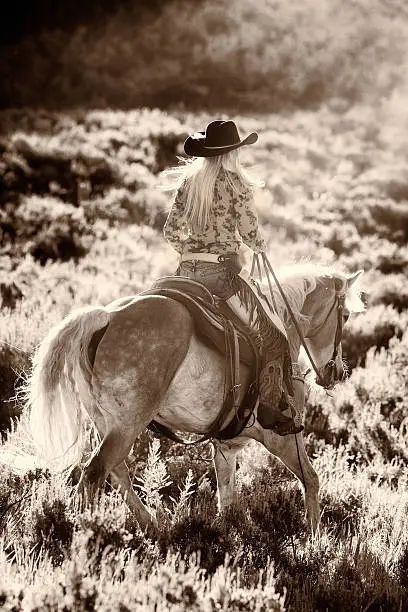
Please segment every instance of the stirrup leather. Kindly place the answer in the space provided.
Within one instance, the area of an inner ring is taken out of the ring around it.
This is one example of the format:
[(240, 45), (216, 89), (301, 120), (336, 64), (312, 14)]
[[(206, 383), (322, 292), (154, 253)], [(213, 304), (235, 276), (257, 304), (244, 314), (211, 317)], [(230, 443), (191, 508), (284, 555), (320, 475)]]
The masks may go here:
[(260, 376), (259, 390), (260, 402), (269, 405), (273, 409), (278, 409), (282, 394), (283, 370), (281, 363), (278, 361), (269, 361), (262, 370)]

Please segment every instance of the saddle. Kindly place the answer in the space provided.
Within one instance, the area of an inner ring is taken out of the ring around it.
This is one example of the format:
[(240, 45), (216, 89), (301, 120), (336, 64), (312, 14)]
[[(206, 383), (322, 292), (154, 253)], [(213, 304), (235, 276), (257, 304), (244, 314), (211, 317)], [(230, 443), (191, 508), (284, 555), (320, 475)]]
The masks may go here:
[[(260, 355), (256, 345), (254, 332), (241, 321), (223, 300), (216, 299), (203, 284), (186, 277), (176, 276), (169, 276), (158, 279), (149, 290), (144, 291), (139, 295), (160, 295), (179, 301), (188, 309), (193, 319), (196, 333), (202, 342), (224, 354), (227, 360), (225, 394), (222, 409), (207, 434), (195, 443), (214, 438), (222, 440), (234, 438), (242, 432), (254, 411), (258, 396), (258, 384), (260, 365)], [(250, 367), (250, 382), (241, 403), (239, 401), (239, 369), (240, 361)], [(153, 420), (148, 427), (154, 432), (164, 434), (175, 442), (191, 444), (163, 425)], [(234, 416), (226, 427), (221, 428), (221, 424), (232, 411)]]

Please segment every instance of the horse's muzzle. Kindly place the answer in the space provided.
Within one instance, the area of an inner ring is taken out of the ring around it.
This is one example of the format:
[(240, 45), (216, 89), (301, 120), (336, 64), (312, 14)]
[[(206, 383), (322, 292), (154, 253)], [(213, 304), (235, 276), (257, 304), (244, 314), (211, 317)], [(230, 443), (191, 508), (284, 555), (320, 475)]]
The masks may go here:
[(343, 381), (346, 375), (345, 371), (342, 364), (339, 368), (334, 360), (330, 360), (325, 366), (322, 373), (316, 380), (317, 384), (328, 390), (332, 389), (337, 383)]

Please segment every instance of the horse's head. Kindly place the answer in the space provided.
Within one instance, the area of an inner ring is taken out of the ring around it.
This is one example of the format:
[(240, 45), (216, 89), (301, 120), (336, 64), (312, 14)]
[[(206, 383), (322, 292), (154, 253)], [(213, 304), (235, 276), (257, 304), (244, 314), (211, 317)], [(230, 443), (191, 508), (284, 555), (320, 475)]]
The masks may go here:
[(361, 271), (348, 276), (337, 272), (330, 275), (317, 276), (316, 281), (316, 286), (307, 296), (301, 313), (309, 320), (305, 332), (306, 343), (317, 369), (317, 384), (329, 390), (338, 382), (344, 379), (346, 373), (343, 362), (341, 341), (344, 327), (351, 312), (358, 312), (365, 309), (355, 284), (362, 272)]

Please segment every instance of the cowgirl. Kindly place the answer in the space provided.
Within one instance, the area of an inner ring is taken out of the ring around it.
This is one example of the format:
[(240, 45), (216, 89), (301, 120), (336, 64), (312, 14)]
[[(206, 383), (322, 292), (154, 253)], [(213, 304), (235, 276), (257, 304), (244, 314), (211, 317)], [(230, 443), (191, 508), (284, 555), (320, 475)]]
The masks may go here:
[(256, 253), (266, 251), (266, 244), (260, 233), (254, 204), (253, 187), (256, 183), (249, 176), (240, 163), (239, 147), (256, 143), (258, 136), (255, 132), (241, 140), (235, 122), (218, 120), (210, 123), (204, 132), (198, 132), (187, 138), (184, 144), (184, 151), (190, 158), (183, 167), (170, 169), (162, 174), (177, 177), (170, 188), (178, 190), (164, 228), (164, 237), (180, 255), (179, 274), (203, 283), (213, 294), (226, 301), (244, 322), (252, 324), (262, 337), (262, 369), (260, 379), (260, 398), (257, 417), (262, 426), (280, 435), (295, 434), (304, 428), (295, 424), (292, 418), (282, 413), (293, 400), (290, 357), (285, 331), (280, 321), (272, 320), (261, 306), (250, 285), (243, 277), (238, 255), (242, 241)]

